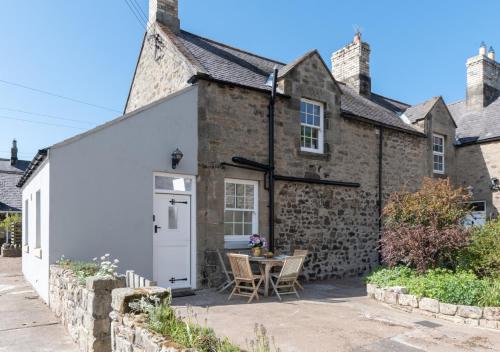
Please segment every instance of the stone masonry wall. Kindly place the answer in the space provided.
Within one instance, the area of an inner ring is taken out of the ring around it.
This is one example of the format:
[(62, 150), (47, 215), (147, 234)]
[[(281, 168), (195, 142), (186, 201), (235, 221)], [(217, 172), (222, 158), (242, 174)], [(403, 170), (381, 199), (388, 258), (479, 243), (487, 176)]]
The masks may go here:
[[(155, 24), (146, 35), (143, 44), (130, 93), (125, 111), (127, 113), (164, 97), (172, 93), (188, 86), (188, 79), (197, 72), (186, 58), (181, 54), (179, 50), (165, 34), (162, 30), (156, 28)], [(162, 50), (156, 50), (154, 37), (155, 33), (159, 35), (163, 44)]]
[(77, 343), (81, 352), (111, 352), (111, 333), (110, 329), (111, 323), (109, 316), (111, 309), (111, 291), (116, 288), (125, 286), (124, 278), (114, 279), (101, 279), (92, 277), (88, 278), (85, 285), (80, 285), (72, 271), (53, 264), (50, 268), (49, 281), (49, 307), (61, 320), (75, 343)]
[(135, 314), (130, 312), (129, 303), (134, 300), (150, 295), (154, 295), (160, 298), (164, 298), (170, 294), (170, 290), (157, 287), (149, 287), (140, 289), (124, 288), (113, 290), (112, 297), (112, 304), (113, 310), (110, 315), (112, 319), (111, 328), (112, 337), (111, 352), (166, 352), (187, 351), (187, 350), (170, 341), (165, 337), (150, 331), (144, 326), (145, 316), (142, 314)]
[(457, 174), (458, 180), (458, 184), (463, 187), (473, 186), (473, 198), (477, 201), (486, 201), (487, 217), (497, 217), (500, 213), (500, 191), (492, 192), (490, 187), (491, 177), (496, 177), (500, 179), (500, 141), (470, 145), (457, 148), (457, 169), (461, 172)]
[[(378, 128), (370, 124), (340, 117), (339, 91), (318, 57), (312, 55), (286, 76), (279, 86), (288, 97), (279, 97), (276, 108), (275, 147), (276, 173), (281, 175), (360, 182), (360, 188), (292, 183), (280, 181), (276, 182), (276, 217), (275, 238), (277, 251), (288, 252), (298, 248), (308, 249), (312, 253), (305, 265), (305, 276), (310, 279), (359, 275), (368, 272), (377, 264), (378, 216)], [(199, 173), (197, 181), (198, 223), (198, 259), (201, 284), (209, 282), (213, 266), (206, 266), (206, 249), (224, 248), (224, 178), (235, 178), (259, 181), (259, 232), (268, 238), (267, 192), (262, 172), (220, 166), (220, 162), (231, 162), (232, 156), (240, 156), (263, 163), (267, 163), (267, 109), (269, 94), (210, 82), (199, 81)], [(384, 195), (399, 190), (404, 184), (415, 190), (428, 171), (421, 167), (425, 152), (425, 138), (391, 130), (384, 131), (383, 181)], [(322, 155), (300, 151), (300, 97), (317, 100), (324, 103), (327, 123), (324, 138), (330, 149)]]
[(492, 329), (500, 329), (500, 307), (484, 307), (459, 305), (444, 303), (434, 299), (408, 294), (406, 287), (396, 287), (380, 288), (372, 284), (367, 284), (367, 296), (390, 305), (395, 308), (410, 312), (415, 312), (458, 323), (476, 327), (479, 326)]

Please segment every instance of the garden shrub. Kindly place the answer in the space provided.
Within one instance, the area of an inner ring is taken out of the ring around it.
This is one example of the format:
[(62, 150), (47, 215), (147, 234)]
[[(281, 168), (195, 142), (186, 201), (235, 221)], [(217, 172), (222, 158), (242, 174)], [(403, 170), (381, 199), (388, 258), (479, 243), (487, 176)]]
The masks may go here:
[(110, 254), (106, 254), (101, 256), (99, 261), (97, 257), (91, 262), (81, 261), (73, 261), (63, 256), (57, 262), (57, 264), (63, 267), (72, 271), (75, 275), (78, 281), (81, 285), (85, 285), (87, 277), (112, 278), (116, 275), (117, 264), (119, 263), (119, 259), (110, 260)]
[(471, 244), (461, 252), (458, 259), (464, 268), (472, 270), (478, 275), (483, 277), (485, 276), (489, 277), (500, 278), (500, 218), (487, 222), (484, 226), (474, 228), (471, 237)]
[(384, 229), (381, 241), (381, 253), (384, 262), (391, 267), (402, 264), (415, 268), (420, 272), (424, 272), (428, 269), (443, 266), (453, 267), (456, 252), (466, 246), (468, 242), (468, 231), (462, 224), (462, 220), (469, 212), (464, 203), (470, 198), (462, 188), (453, 189), (449, 179), (436, 179), (425, 178), (421, 189), (415, 193), (403, 192), (392, 194), (383, 211), (384, 219)]

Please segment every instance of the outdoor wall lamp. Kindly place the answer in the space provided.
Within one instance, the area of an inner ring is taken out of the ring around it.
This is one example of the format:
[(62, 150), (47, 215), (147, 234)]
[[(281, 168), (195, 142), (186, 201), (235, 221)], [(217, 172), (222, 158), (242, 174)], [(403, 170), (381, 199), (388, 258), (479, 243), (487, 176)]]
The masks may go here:
[(500, 191), (500, 180), (496, 177), (492, 177), (491, 179), (491, 183), (490, 188), (494, 191)]
[(171, 155), (172, 159), (172, 168), (175, 169), (180, 162), (183, 157), (183, 154), (177, 147)]

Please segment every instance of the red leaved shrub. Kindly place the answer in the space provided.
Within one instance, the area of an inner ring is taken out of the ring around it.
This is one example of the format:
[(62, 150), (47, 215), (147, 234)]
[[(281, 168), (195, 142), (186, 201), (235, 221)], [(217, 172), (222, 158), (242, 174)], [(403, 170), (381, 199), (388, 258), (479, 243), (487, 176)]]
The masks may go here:
[(460, 188), (453, 188), (449, 179), (437, 179), (425, 178), (419, 191), (412, 193), (407, 192), (393, 193), (384, 209), (384, 228), (381, 241), (381, 252), (384, 263), (391, 267), (400, 264), (408, 265), (422, 272), (438, 266), (450, 266), (457, 251), (468, 244), (469, 232), (462, 224), (462, 220), (469, 212), (465, 204), (469, 199), (467, 192)]

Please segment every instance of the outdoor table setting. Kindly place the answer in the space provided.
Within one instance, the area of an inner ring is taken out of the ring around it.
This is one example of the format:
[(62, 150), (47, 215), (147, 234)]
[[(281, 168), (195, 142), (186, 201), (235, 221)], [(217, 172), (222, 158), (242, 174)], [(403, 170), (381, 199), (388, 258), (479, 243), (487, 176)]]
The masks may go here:
[[(297, 280), (308, 252), (307, 250), (295, 250), (292, 256), (283, 254), (277, 255), (268, 250), (266, 239), (258, 234), (254, 234), (249, 237), (249, 241), (248, 245), (251, 251), (251, 255), (236, 253), (228, 253), (232, 272), (226, 272), (227, 281), (222, 285), (222, 290), (234, 284), (234, 288), (231, 293), (228, 299), (235, 295), (249, 297), (248, 304), (255, 298), (259, 299), (259, 290), (263, 283), (263, 296), (268, 298), (271, 285), (274, 292), (280, 301), (282, 300), (281, 295), (286, 294), (294, 294), (300, 298), (296, 288), (304, 289)], [(258, 265), (260, 273), (258, 274), (254, 273), (251, 268), (251, 263)], [(272, 272), (272, 267), (281, 267), (279, 273)], [(220, 257), (222, 263), (222, 257)]]

